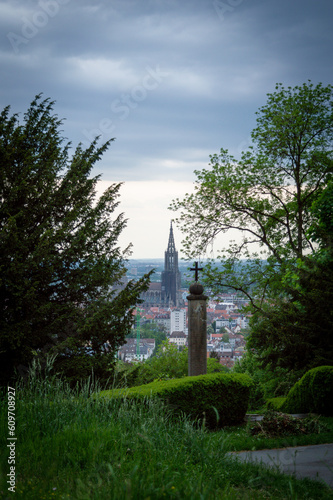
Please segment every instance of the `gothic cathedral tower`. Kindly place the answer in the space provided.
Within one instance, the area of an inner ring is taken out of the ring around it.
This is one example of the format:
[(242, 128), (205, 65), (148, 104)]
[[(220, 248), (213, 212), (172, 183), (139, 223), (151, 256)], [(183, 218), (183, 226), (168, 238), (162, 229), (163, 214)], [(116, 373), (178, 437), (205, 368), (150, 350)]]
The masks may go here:
[(179, 291), (181, 287), (181, 275), (178, 266), (178, 252), (176, 251), (173, 232), (172, 222), (171, 221), (169, 238), (168, 245), (165, 255), (164, 271), (162, 273), (162, 300), (165, 305), (178, 307), (180, 302), (179, 297)]

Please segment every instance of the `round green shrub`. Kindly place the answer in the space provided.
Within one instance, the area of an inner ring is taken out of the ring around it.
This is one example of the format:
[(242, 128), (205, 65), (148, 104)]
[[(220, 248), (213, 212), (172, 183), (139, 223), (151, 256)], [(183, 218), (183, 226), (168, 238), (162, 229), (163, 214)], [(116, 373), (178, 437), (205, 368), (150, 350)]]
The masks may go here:
[(327, 416), (333, 416), (333, 366), (322, 366), (312, 369), (305, 373), (303, 377), (295, 384), (289, 392), (287, 397), (280, 409), (280, 411), (291, 413), (315, 413)]
[(185, 414), (194, 421), (204, 423), (207, 428), (212, 429), (226, 426), (237, 425), (244, 422), (245, 415), (247, 410), (250, 390), (253, 384), (251, 379), (247, 374), (231, 373), (213, 373), (176, 379), (155, 381), (149, 384), (123, 389), (101, 391), (97, 397), (129, 399), (157, 398), (165, 402), (175, 415)]

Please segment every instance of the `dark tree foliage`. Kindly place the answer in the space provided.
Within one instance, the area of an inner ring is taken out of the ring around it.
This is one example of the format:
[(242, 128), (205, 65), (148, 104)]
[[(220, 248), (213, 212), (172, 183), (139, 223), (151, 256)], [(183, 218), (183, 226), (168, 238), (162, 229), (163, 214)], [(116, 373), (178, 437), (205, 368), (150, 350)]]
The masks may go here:
[(283, 282), (286, 295), (273, 303), (265, 304), (264, 313), (255, 313), (252, 319), (252, 333), (249, 340), (249, 347), (253, 348), (259, 352), (264, 365), (287, 367), (304, 372), (309, 369), (323, 365), (333, 365), (333, 221), (333, 184), (331, 181), (313, 205), (312, 211), (316, 219), (308, 232), (319, 248), (310, 255), (305, 256), (297, 261), (297, 266), (290, 267), (289, 271), (285, 273)]
[(310, 261), (299, 271), (298, 284), (299, 288), (289, 289), (289, 298), (279, 300), (266, 306), (261, 314), (257, 313), (253, 316), (251, 324), (252, 331), (248, 341), (249, 348), (254, 348), (258, 351), (265, 366), (269, 364), (272, 368), (279, 366), (302, 371), (318, 366), (333, 364), (333, 318), (332, 311), (333, 289), (333, 261), (324, 264), (319, 262)]
[(0, 327), (0, 362), (2, 383), (12, 377), (15, 369), (20, 373), (24, 373), (32, 360), (50, 353), (56, 354), (56, 368), (74, 379), (89, 375), (92, 370), (99, 376), (112, 366), (115, 350), (123, 341), (133, 322), (133, 309), (139, 301), (139, 294), (149, 286), (149, 275), (136, 282), (131, 281), (125, 286), (120, 286), (126, 271), (126, 258), (130, 253), (130, 246), (123, 251), (117, 246), (117, 239), (126, 225), (124, 214), (115, 215), (121, 184), (112, 184), (98, 200), (95, 187), (100, 176), (90, 177), (93, 168), (113, 139), (98, 147), (96, 139), (86, 150), (79, 144), (70, 156), (70, 143), (65, 143), (60, 131), (61, 121), (53, 112), (54, 103), (39, 96), (34, 99), (20, 124), (18, 115), (10, 115), (10, 107), (5, 107), (0, 116)]

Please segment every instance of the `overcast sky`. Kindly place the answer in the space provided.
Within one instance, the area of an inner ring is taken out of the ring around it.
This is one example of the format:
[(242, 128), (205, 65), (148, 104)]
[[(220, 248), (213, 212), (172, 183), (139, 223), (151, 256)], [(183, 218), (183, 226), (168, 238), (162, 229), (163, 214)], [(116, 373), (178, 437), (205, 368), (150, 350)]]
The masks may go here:
[[(174, 214), (167, 208), (172, 199), (181, 196), (191, 189), (195, 179), (194, 170), (208, 167), (209, 155), (219, 152), (223, 146), (236, 156), (249, 145), (250, 134), (255, 125), (255, 111), (266, 102), (266, 94), (273, 91), (277, 82), (294, 86), (310, 80), (314, 83), (332, 84), (332, 24), (333, 0), (60, 0), (0, 0), (1, 55), (0, 107), (11, 105), (13, 112), (24, 112), (36, 94), (43, 92), (44, 96), (56, 101), (55, 112), (64, 120), (63, 133), (75, 146), (80, 142), (86, 145), (98, 134), (103, 142), (111, 137), (117, 138), (92, 173), (102, 175), (103, 187), (112, 182), (125, 181), (121, 193), (121, 208), (130, 221), (120, 241), (123, 247), (132, 241), (134, 258), (163, 258), (168, 239), (170, 221)], [(176, 247), (180, 251), (182, 234), (175, 230)]]

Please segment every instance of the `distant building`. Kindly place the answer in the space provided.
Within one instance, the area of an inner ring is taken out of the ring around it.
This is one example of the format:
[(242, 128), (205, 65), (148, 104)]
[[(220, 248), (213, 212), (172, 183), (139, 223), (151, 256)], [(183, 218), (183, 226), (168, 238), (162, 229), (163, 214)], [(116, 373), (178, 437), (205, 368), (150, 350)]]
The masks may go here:
[(174, 332), (172, 332), (169, 338), (169, 342), (174, 344), (178, 346), (178, 347), (182, 347), (186, 346), (187, 342), (187, 337), (184, 332), (176, 331)]
[(165, 302), (178, 308), (180, 301), (181, 275), (178, 266), (178, 251), (176, 251), (173, 232), (172, 222), (171, 221), (170, 229), (168, 245), (165, 255), (164, 271), (162, 273), (162, 298)]
[(181, 290), (180, 292), (181, 284), (181, 274), (178, 267), (178, 252), (175, 246), (172, 223), (171, 221), (168, 245), (165, 255), (164, 264), (164, 270), (161, 275), (161, 282), (150, 283), (148, 291), (142, 293), (140, 297), (144, 300), (145, 305), (168, 307), (179, 307), (182, 303)]
[(186, 310), (184, 309), (176, 309), (171, 311), (170, 318), (170, 333), (175, 332), (186, 332)]
[(137, 339), (130, 338), (126, 339), (126, 343), (122, 345), (118, 351), (118, 358), (125, 362), (130, 362), (134, 360), (143, 361), (149, 358), (152, 354), (155, 348), (155, 339), (139, 339), (139, 354), (137, 351)]
[(147, 306), (161, 306), (162, 304), (162, 295), (161, 282), (152, 282), (154, 283), (150, 283), (149, 288), (146, 292), (143, 292), (140, 296), (140, 298), (144, 301), (144, 305)]
[(170, 330), (170, 314), (169, 312), (167, 313), (155, 315), (155, 322), (158, 324), (163, 326), (166, 332), (169, 332)]

